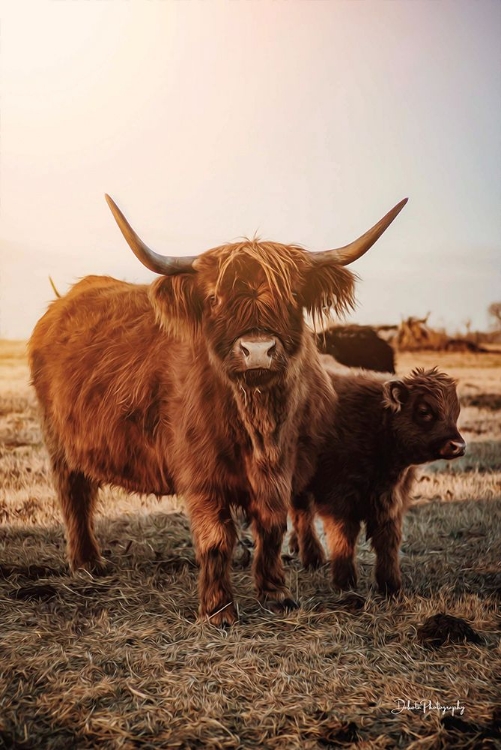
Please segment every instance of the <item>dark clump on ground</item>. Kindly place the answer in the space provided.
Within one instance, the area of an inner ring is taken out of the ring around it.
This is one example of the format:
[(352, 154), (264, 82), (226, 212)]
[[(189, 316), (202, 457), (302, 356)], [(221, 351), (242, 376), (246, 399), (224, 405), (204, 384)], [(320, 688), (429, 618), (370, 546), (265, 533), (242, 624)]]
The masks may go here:
[(477, 748), (480, 750), (498, 750), (501, 746), (501, 723), (498, 716), (494, 713), (490, 721), (484, 724), (469, 721), (457, 716), (443, 716), (441, 723), (446, 732), (445, 739), (448, 744), (444, 744), (444, 748), (465, 747), (470, 747), (474, 750)]
[(430, 648), (439, 648), (446, 643), (455, 644), (469, 642), (477, 644), (482, 643), (482, 639), (466, 621), (460, 618), (443, 613), (440, 613), (428, 618), (417, 630), (417, 637), (423, 646)]

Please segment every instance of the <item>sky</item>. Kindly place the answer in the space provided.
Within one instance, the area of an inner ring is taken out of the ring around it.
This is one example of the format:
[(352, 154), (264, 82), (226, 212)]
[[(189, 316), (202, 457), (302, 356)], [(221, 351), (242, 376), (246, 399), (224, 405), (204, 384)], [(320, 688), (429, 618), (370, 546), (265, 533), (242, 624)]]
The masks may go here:
[(429, 323), (452, 331), (488, 327), (487, 305), (501, 299), (501, 2), (495, 0), (15, 0), (0, 5), (0, 338), (27, 338), (53, 296), (48, 279), (50, 273), (61, 293), (86, 274), (105, 274), (141, 284), (155, 277), (136, 260), (122, 237), (105, 202), (104, 193), (109, 192), (146, 243), (165, 255), (195, 254), (245, 235), (300, 245), (312, 251), (344, 245), (363, 233), (404, 197), (410, 197), (407, 206), (373, 248), (351, 267), (358, 274), (357, 307), (348, 322), (383, 324), (431, 312)]

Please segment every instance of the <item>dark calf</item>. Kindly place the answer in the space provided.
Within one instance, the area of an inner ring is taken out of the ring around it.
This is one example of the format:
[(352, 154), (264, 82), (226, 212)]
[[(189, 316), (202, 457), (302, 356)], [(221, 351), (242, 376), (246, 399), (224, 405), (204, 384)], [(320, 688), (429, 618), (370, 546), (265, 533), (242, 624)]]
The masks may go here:
[(308, 567), (316, 567), (324, 563), (323, 549), (315, 533), (313, 521), (316, 512), (322, 518), (331, 560), (333, 585), (342, 589), (355, 587), (357, 579), (354, 557), (356, 543), (362, 522), (366, 523), (366, 531), (376, 553), (376, 582), (381, 593), (395, 593), (402, 587), (398, 556), (402, 533), (402, 520), (409, 503), (416, 465), (437, 459), (452, 459), (464, 454), (465, 443), (456, 426), (460, 408), (454, 380), (435, 368), (427, 371), (417, 369), (403, 379), (389, 379), (370, 373), (347, 375), (329, 373), (339, 399), (330, 414), (326, 438), (319, 457), (316, 473), (306, 491), (294, 497), (292, 514), (294, 529), (290, 548), (300, 552), (303, 564)]

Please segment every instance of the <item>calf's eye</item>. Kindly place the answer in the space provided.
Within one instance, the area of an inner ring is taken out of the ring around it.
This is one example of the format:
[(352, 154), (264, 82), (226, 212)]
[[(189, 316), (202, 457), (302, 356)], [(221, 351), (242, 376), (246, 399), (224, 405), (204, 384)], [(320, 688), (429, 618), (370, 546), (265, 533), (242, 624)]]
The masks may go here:
[(418, 407), (418, 413), (422, 420), (425, 421), (431, 421), (434, 417), (434, 415), (432, 411), (429, 407), (423, 405)]

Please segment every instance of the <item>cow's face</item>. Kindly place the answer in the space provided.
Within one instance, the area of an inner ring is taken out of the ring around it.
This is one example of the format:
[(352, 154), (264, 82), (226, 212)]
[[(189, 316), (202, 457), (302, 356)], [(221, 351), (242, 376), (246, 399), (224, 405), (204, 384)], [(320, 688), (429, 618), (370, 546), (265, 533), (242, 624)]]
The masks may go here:
[(438, 372), (435, 368), (429, 371), (417, 369), (408, 377), (401, 380), (390, 380), (385, 385), (385, 404), (392, 414), (392, 426), (398, 442), (410, 462), (418, 464), (438, 459), (451, 459), (464, 455), (466, 444), (458, 430), (457, 424), (460, 408), (455, 381), (443, 373)]
[(407, 201), (403, 200), (365, 234), (346, 246), (317, 253), (310, 253), (296, 246), (251, 241), (219, 247), (195, 257), (185, 258), (161, 256), (148, 248), (134, 231), (114, 202), (106, 195), (108, 203), (125, 238), (140, 261), (150, 269), (162, 275), (150, 288), (150, 297), (159, 322), (169, 334), (185, 339), (193, 347), (207, 348), (211, 359), (229, 379), (264, 388), (286, 373), (291, 360), (299, 356), (304, 335), (303, 310), (307, 311), (316, 323), (329, 311), (339, 312), (352, 305), (354, 277), (345, 267), (365, 253), (393, 221)]
[(162, 323), (167, 331), (181, 337), (189, 337), (195, 346), (207, 347), (211, 360), (230, 380), (250, 386), (265, 387), (275, 382), (286, 373), (292, 360), (300, 355), (304, 334), (303, 310), (307, 310), (313, 317), (320, 318), (326, 309), (342, 310), (352, 304), (354, 280), (353, 274), (342, 266), (331, 262), (317, 267), (312, 264), (308, 253), (298, 247), (249, 241), (217, 248), (198, 257), (194, 265), (194, 272), (161, 278), (152, 286), (152, 297)]

